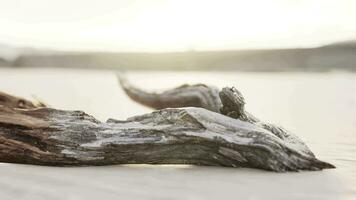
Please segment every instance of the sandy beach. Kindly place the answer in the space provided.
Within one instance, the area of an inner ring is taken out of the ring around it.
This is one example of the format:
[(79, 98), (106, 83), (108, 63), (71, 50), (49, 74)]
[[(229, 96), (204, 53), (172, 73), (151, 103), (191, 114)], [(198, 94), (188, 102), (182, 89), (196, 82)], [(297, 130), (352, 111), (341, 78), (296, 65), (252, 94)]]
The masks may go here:
[[(281, 125), (301, 137), (316, 155), (320, 159), (334, 164), (337, 168), (323, 171), (291, 173), (277, 173), (251, 169), (235, 169), (229, 168), (163, 165), (165, 166), (141, 165), (120, 165), (100, 167), (70, 167), (66, 168), (23, 165), (0, 163), (0, 200), (25, 199), (47, 200), (92, 199), (214, 199), (330, 199), (354, 199), (356, 195), (356, 92), (356, 74), (343, 72), (313, 73), (305, 73), (287, 72), (283, 73), (231, 72), (156, 72), (136, 71), (127, 73), (128, 78), (139, 87), (156, 90), (169, 88), (185, 83), (205, 83), (220, 86), (235, 86), (245, 95), (247, 110), (263, 120)], [(0, 68), (0, 91), (31, 99), (36, 98), (47, 103), (52, 107), (69, 110), (82, 110), (103, 121), (109, 118), (125, 119), (131, 116), (151, 112), (151, 110), (132, 101), (126, 96), (118, 85), (114, 71), (32, 68), (22, 69)]]

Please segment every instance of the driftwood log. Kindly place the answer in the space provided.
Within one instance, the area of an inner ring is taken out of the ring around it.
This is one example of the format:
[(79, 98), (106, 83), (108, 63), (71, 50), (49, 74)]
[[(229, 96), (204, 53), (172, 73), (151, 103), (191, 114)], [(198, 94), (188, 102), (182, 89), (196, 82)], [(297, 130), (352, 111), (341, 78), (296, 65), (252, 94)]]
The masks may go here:
[(128, 95), (133, 99), (143, 104), (160, 110), (144, 115), (132, 117), (124, 121), (111, 119), (104, 123), (81, 111), (66, 111), (43, 107), (43, 104), (37, 105), (29, 101), (0, 92), (0, 162), (64, 166), (127, 164), (186, 164), (237, 167), (249, 167), (277, 171), (320, 170), (326, 168), (335, 168), (331, 164), (318, 160), (304, 143), (298, 138), (279, 127), (262, 122), (244, 110), (244, 100), (241, 94), (234, 88), (225, 88), (221, 90), (201, 84), (197, 85), (185, 85), (175, 89), (161, 93), (150, 93), (136, 88), (121, 78), (122, 86)]

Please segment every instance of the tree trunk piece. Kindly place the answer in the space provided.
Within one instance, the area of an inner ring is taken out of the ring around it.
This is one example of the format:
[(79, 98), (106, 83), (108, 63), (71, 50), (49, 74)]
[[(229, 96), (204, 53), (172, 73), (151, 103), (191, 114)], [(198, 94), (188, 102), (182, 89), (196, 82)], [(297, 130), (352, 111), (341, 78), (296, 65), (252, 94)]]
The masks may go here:
[(104, 123), (81, 111), (66, 111), (49, 108), (40, 108), (20, 109), (14, 104), (3, 104), (0, 108), (0, 162), (4, 162), (43, 165), (68, 166), (95, 165), (128, 164), (184, 164), (238, 167), (248, 167), (276, 171), (320, 170), (326, 168), (334, 168), (331, 164), (318, 160), (302, 142), (276, 136), (273, 132), (247, 120), (236, 119), (202, 108), (167, 108), (143, 115), (132, 117), (124, 121), (110, 119)]

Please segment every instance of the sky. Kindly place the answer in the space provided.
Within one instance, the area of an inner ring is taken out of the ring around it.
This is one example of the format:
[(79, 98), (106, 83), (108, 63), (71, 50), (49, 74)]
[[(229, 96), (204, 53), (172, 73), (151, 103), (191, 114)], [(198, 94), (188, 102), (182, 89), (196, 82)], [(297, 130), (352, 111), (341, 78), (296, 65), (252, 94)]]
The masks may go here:
[(239, 49), (280, 48), (295, 48), (314, 47), (338, 41), (356, 39), (356, 1), (350, 0), (220, 0), (99, 0), (0, 0), (0, 43), (9, 45), (66, 50), (101, 51), (126, 51), (149, 52), (204, 50)]

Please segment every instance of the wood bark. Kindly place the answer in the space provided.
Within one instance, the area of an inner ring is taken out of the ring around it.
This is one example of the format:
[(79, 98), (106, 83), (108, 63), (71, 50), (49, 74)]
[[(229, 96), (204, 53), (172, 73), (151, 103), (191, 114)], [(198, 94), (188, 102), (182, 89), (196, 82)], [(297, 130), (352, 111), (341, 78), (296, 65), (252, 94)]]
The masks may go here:
[[(65, 111), (33, 105), (25, 108), (17, 103), (0, 100), (0, 161), (5, 162), (44, 165), (67, 166), (125, 164), (184, 164), (238, 167), (249, 167), (275, 171), (320, 170), (326, 168), (334, 168), (331, 164), (318, 160), (304, 143), (300, 139), (278, 127), (262, 122), (248, 113), (244, 109), (244, 101), (242, 96), (235, 88), (225, 88), (216, 94), (216, 89), (203, 85), (185, 86), (163, 94), (164, 106), (151, 99), (149, 105), (163, 109), (146, 114), (132, 117), (126, 120), (120, 120), (110, 119), (105, 122), (100, 122), (93, 117), (81, 111)], [(122, 81), (125, 91), (136, 100), (139, 96), (142, 102), (146, 102), (147, 98), (142, 96), (141, 90), (133, 91), (128, 82)], [(6, 95), (10, 99), (17, 102), (19, 98)], [(162, 99), (162, 95), (157, 92), (156, 97)], [(175, 105), (183, 108), (167, 108)], [(171, 102), (172, 95), (177, 97)], [(147, 92), (143, 95), (152, 95)]]

